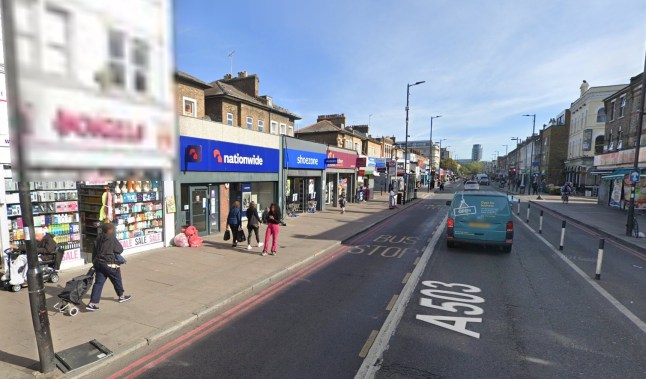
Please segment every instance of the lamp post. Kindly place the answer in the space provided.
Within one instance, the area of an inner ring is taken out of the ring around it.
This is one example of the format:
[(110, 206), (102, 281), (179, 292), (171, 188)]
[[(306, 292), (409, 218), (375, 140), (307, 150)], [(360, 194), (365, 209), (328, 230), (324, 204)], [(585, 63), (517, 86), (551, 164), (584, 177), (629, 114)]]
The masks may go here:
[(504, 145), (500, 145), (505, 147), (505, 165), (504, 169), (503, 176), (508, 175), (508, 144), (502, 144)]
[[(433, 157), (434, 155), (433, 150), (434, 152), (433, 145), (433, 119), (442, 117), (442, 115), (439, 115), (435, 116), (431, 116), (430, 127), (430, 136), (429, 143), (430, 141), (429, 151), (431, 171), (428, 172), (432, 172), (433, 166)], [(435, 187), (435, 177), (433, 176), (433, 178), (429, 177), (429, 182), (428, 191), (433, 188)], [(438, 165), (439, 167), (439, 163), (438, 161)]]
[(406, 115), (405, 146), (405, 150), (404, 154), (405, 156), (404, 169), (406, 181), (405, 185), (404, 198), (404, 203), (406, 203), (408, 197), (407, 193), (410, 189), (408, 185), (408, 178), (409, 174), (408, 169), (409, 162), (408, 151), (408, 139), (409, 135), (408, 131), (409, 127), (409, 109), (410, 87), (425, 83), (425, 81), (419, 81), (413, 84), (407, 83), (407, 90), (406, 109), (405, 107)]
[[(536, 114), (525, 114), (524, 117), (532, 117), (533, 119), (532, 128), (531, 143), (530, 162), (530, 166), (529, 173), (531, 179), (533, 177), (532, 173), (533, 169), (534, 149), (534, 140), (535, 126)], [(527, 186), (528, 192), (529, 195), (530, 193), (529, 186)]]
[[(633, 171), (640, 172), (639, 167), (639, 159), (641, 144), (641, 139), (643, 127), (645, 101), (646, 97), (646, 56), (645, 54), (644, 69), (642, 73), (641, 94), (641, 102), (639, 110), (638, 123), (638, 129), (636, 138)], [(634, 181), (631, 185), (631, 189), (630, 202), (627, 222), (626, 235), (631, 237), (634, 225), (633, 221), (635, 206), (635, 200), (636, 184)]]

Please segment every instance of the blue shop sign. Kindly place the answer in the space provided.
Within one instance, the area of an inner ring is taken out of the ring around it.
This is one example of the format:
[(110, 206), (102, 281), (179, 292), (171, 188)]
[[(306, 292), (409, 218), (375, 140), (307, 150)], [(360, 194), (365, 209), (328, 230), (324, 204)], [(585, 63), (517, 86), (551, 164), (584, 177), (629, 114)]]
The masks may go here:
[(285, 149), (284, 158), (284, 167), (292, 169), (303, 169), (322, 170), (326, 169), (325, 160), (328, 156), (324, 153), (320, 153), (290, 149)]
[(370, 157), (368, 157), (367, 160), (367, 166), (365, 167), (376, 167), (376, 158)]
[(386, 158), (375, 158), (375, 167), (378, 168), (385, 168), (386, 166)]
[(233, 172), (277, 173), (279, 169), (279, 150), (270, 148), (219, 141), (184, 136), (180, 136), (180, 171)]

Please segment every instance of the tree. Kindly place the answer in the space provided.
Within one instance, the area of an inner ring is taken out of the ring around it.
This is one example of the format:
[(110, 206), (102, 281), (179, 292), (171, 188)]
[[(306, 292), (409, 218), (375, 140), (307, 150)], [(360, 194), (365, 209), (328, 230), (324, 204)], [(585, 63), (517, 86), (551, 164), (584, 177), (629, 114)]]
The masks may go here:
[(454, 173), (459, 171), (460, 167), (460, 166), (457, 162), (450, 158), (446, 158), (446, 159), (440, 161), (440, 167), (443, 169), (453, 171)]
[(483, 172), (484, 167), (484, 163), (482, 162), (471, 162), (462, 166), (462, 171), (463, 175), (468, 176), (475, 175)]

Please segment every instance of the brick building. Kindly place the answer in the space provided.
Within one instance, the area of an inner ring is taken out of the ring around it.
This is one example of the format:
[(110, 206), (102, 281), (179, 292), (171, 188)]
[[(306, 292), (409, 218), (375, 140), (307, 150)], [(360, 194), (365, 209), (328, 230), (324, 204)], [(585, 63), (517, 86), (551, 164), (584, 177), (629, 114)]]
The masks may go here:
[(306, 140), (323, 144), (354, 150), (363, 155), (363, 145), (365, 137), (355, 132), (351, 129), (346, 127), (346, 119), (345, 114), (333, 114), (331, 115), (318, 115), (316, 123), (305, 127), (296, 132), (296, 137), (300, 139)]
[(538, 152), (541, 164), (541, 168), (546, 184), (563, 185), (565, 180), (564, 167), (564, 162), (567, 158), (569, 130), (570, 126), (570, 112), (567, 108), (549, 122), (540, 133), (540, 138), (542, 142), (542, 151)]
[(210, 85), (182, 71), (175, 71), (175, 93), (177, 114), (190, 117), (195, 117), (201, 119), (205, 117), (205, 101), (204, 90), (212, 87)]

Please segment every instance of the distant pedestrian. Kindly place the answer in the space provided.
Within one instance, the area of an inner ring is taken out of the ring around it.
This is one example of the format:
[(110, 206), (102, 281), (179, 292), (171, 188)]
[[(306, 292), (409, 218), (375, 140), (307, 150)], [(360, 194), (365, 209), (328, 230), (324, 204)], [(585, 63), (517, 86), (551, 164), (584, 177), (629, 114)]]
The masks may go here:
[(440, 191), (444, 191), (444, 187), (445, 185), (444, 180), (442, 180), (440, 181), (440, 185), (439, 187)]
[(393, 209), (396, 208), (396, 194), (393, 188), (389, 193), (389, 209)]
[(264, 244), (260, 242), (259, 235), (259, 229), (261, 221), (255, 202), (252, 201), (246, 211), (247, 222), (248, 238), (248, 244), (247, 249), (250, 250), (252, 249), (251, 243), (252, 237), (252, 233), (255, 233), (255, 237), (258, 247), (262, 247)]
[(242, 214), (239, 201), (235, 201), (232, 205), (227, 218), (227, 229), (229, 229), (232, 237), (232, 247), (237, 247), (238, 241), (238, 234), (242, 227)]
[(537, 195), (538, 191), (538, 183), (536, 180), (532, 183), (532, 187), (533, 195)]
[(270, 241), (270, 236), (272, 240), (271, 250), (270, 255), (277, 255), (278, 238), (280, 231), (280, 225), (282, 218), (280, 210), (276, 204), (272, 203), (267, 214), (267, 227), (265, 235), (264, 247), (262, 255), (266, 256)]
[(341, 209), (341, 214), (344, 214), (345, 212), (346, 206), (346, 202), (345, 195), (342, 193), (339, 198), (338, 202)]
[(131, 296), (124, 295), (124, 291), (120, 265), (117, 262), (124, 258), (119, 259), (123, 251), (123, 247), (114, 235), (115, 229), (114, 225), (110, 223), (106, 223), (101, 226), (102, 233), (98, 235), (94, 243), (93, 258), (93, 267), (95, 271), (95, 281), (92, 290), (90, 302), (85, 308), (89, 311), (96, 311), (99, 309), (98, 305), (100, 301), (103, 287), (106, 280), (110, 280), (118, 297), (117, 301), (120, 303), (130, 300)]

